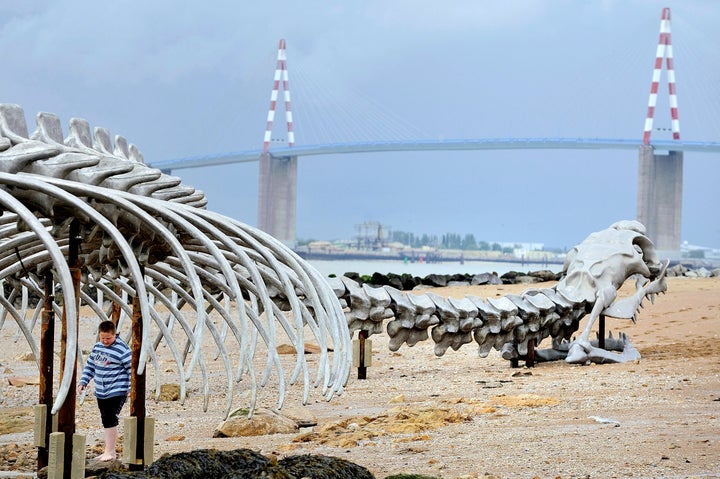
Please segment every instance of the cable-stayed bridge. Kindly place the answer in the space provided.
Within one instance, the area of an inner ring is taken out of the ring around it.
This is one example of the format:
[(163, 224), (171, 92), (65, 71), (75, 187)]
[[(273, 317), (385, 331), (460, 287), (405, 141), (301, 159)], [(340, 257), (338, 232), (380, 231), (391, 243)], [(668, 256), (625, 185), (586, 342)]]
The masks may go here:
[[(530, 138), (505, 138), (369, 140), (296, 144), (287, 77), (285, 43), (282, 39), (278, 50), (277, 65), (263, 148), (151, 162), (151, 166), (167, 171), (255, 161), (260, 161), (258, 227), (289, 244), (295, 241), (296, 188), (297, 182), (297, 158), (305, 156), (404, 151), (520, 150), (639, 150), (639, 168), (637, 217), (645, 225), (660, 250), (679, 253), (682, 194), (682, 165), (684, 153), (720, 153), (720, 142), (706, 141), (681, 141), (680, 137), (672, 51), (670, 40), (670, 10), (664, 8), (661, 19), (660, 34), (644, 132), (641, 139), (536, 137)], [(651, 139), (663, 62), (666, 66), (673, 140)], [(287, 127), (287, 147), (275, 145), (270, 149), (276, 107), (284, 104)], [(283, 102), (279, 100), (281, 90), (284, 94)]]

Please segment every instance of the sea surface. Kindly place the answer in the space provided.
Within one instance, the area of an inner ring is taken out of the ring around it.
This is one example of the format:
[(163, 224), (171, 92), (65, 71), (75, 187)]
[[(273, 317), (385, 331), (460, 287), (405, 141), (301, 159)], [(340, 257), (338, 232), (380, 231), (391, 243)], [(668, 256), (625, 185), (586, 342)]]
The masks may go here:
[(406, 262), (402, 260), (308, 260), (309, 263), (325, 276), (335, 275), (340, 276), (348, 272), (353, 272), (362, 275), (371, 275), (376, 272), (383, 274), (391, 273), (398, 274), (409, 274), (413, 276), (425, 277), (430, 274), (475, 274), (496, 272), (500, 276), (510, 271), (524, 272), (544, 270), (549, 270), (553, 272), (560, 272), (563, 264), (551, 263), (491, 262), (485, 261), (443, 262)]

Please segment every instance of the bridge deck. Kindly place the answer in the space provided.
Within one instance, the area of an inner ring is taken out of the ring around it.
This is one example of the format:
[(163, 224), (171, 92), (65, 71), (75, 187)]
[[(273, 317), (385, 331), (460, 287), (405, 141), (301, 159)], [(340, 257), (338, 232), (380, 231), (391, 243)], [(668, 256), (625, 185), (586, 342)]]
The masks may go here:
[[(565, 149), (637, 149), (644, 143), (640, 140), (591, 138), (487, 138), (483, 139), (425, 140), (362, 142), (311, 145), (277, 148), (269, 153), (274, 157), (293, 157), (338, 154), (405, 151), (443, 151), (462, 150)], [(206, 155), (150, 162), (149, 166), (164, 170), (173, 170), (258, 161), (263, 150), (252, 150)], [(680, 141), (669, 140), (651, 142), (656, 150), (688, 151), (708, 153), (720, 153), (720, 142), (692, 141)]]

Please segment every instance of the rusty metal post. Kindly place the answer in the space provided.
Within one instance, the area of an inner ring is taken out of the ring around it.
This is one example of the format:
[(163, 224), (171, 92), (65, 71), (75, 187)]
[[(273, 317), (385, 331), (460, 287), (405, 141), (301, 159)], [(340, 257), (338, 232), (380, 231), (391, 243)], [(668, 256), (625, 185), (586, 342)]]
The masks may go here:
[(366, 379), (367, 370), (365, 358), (365, 341), (368, 336), (368, 331), (364, 330), (360, 330), (358, 333), (359, 345), (359, 352), (358, 359), (359, 363), (358, 370), (358, 374), (357, 378), (360, 380)]
[[(121, 308), (119, 303), (113, 301), (112, 306), (110, 320), (117, 326), (120, 318), (121, 312)], [(120, 297), (121, 291), (120, 286), (115, 286), (115, 292)]]
[[(130, 405), (130, 416), (137, 418), (136, 463), (128, 465), (131, 470), (142, 470), (145, 463), (144, 451), (145, 439), (145, 423), (146, 411), (145, 407), (146, 385), (146, 376), (137, 374), (139, 363), (140, 353), (142, 346), (143, 320), (141, 311), (137, 285), (136, 284), (133, 302), (132, 327), (132, 342), (131, 347), (132, 357), (131, 376)], [(141, 265), (141, 271), (143, 277), (144, 275), (144, 267)]]
[[(65, 308), (63, 308), (61, 350), (61, 371), (64, 371), (64, 360), (67, 348), (67, 327), (68, 321), (75, 321), (78, 329), (79, 325), (80, 287), (81, 271), (79, 265), (79, 252), (80, 248), (79, 225), (77, 220), (73, 220), (70, 225), (68, 257), (68, 263), (75, 293), (75, 298), (63, 298), (63, 303), (70, 301), (75, 301), (78, 317), (68, 319)], [(75, 429), (77, 362), (73, 366), (69, 392), (63, 404), (58, 412), (58, 432), (64, 433), (64, 465), (63, 478), (71, 478), (73, 447), (73, 436)], [(74, 341), (77, 345), (77, 337)]]
[(53, 400), (53, 376), (54, 354), (53, 356), (55, 318), (52, 306), (54, 302), (54, 285), (52, 271), (46, 271), (44, 279), (44, 300), (41, 321), (40, 346), (40, 373), (39, 396), (39, 404), (45, 404), (47, 412), (46, 416), (44, 446), (38, 447), (37, 464), (37, 471), (47, 466), (49, 457), (49, 436), (52, 431), (52, 417), (51, 412)]
[(601, 314), (599, 317), (598, 326), (599, 330), (598, 331), (598, 347), (601, 349), (605, 349), (605, 315)]

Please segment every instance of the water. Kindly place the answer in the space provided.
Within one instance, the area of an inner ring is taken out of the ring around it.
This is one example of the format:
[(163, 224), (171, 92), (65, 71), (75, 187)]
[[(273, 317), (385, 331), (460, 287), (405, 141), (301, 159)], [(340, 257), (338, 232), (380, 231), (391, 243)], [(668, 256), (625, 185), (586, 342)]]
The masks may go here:
[(430, 274), (474, 274), (495, 272), (500, 276), (510, 271), (526, 272), (530, 271), (547, 270), (559, 273), (562, 269), (562, 264), (549, 263), (545, 264), (539, 263), (535, 264), (506, 262), (473, 261), (457, 262), (439, 262), (433, 263), (405, 262), (401, 260), (309, 260), (308, 262), (318, 270), (324, 276), (334, 275), (340, 276), (348, 272), (353, 272), (363, 275), (371, 275), (376, 272), (383, 274), (391, 273), (400, 274), (406, 273), (415, 276), (424, 277)]

